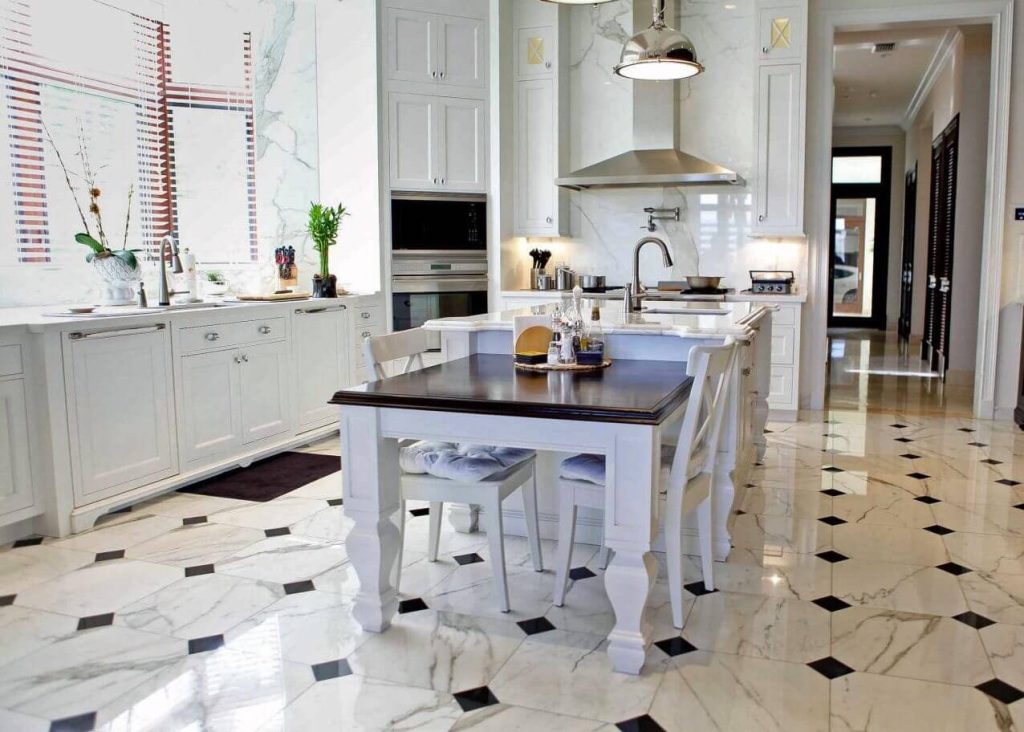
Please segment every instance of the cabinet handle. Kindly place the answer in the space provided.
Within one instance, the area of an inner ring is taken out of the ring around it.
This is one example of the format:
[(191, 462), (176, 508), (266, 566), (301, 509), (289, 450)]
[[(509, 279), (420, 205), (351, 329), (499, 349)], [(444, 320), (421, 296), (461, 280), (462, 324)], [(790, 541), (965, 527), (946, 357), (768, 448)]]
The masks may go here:
[(440, 180), (441, 185), (445, 185), (446, 183), (446, 178), (442, 177)]
[(747, 376), (749, 376), (752, 372), (752, 368), (750, 367), (746, 367), (741, 370), (742, 375)]
[(436, 70), (432, 70), (431, 72), (431, 76), (432, 78), (436, 78), (437, 76), (437, 72)]
[(763, 222), (765, 219), (765, 215), (762, 214), (758, 216), (758, 220), (759, 222)]
[(545, 63), (544, 65), (546, 69), (550, 69), (552, 65), (550, 61), (545, 61)]
[(364, 311), (360, 313), (360, 314), (363, 319), (368, 319), (370, 318), (372, 314), (368, 311)]
[(208, 341), (215, 341), (219, 340), (220, 336), (218, 332), (209, 332), (205, 334), (205, 339)]
[(123, 335), (134, 335), (155, 332), (166, 329), (166, 325), (162, 323), (150, 326), (143, 326), (102, 331), (88, 332), (73, 332), (68, 335), (70, 340), (76, 340), (94, 338), (106, 338), (115, 337)]
[(247, 354), (243, 354), (241, 357), (242, 362), (248, 363), (248, 359)]
[(237, 354), (233, 357), (234, 363), (238, 364), (242, 363), (241, 362), (240, 358)]
[(258, 328), (258, 332), (265, 335), (270, 333), (271, 332), (271, 328), (267, 325), (263, 325)]
[(433, 180), (433, 182), (436, 186), (439, 182), (439, 180), (436, 176)]
[(361, 333), (361, 337), (366, 338), (371, 336), (372, 335), (371, 331), (364, 331)]
[(763, 46), (762, 49), (762, 53), (767, 54), (771, 53), (770, 52), (770, 48), (767, 46)]
[(553, 222), (553, 221), (552, 217), (548, 216), (545, 220), (547, 224), (552, 224)]
[(446, 75), (446, 73), (445, 71), (441, 71), (439, 75), (441, 79), (444, 79)]
[(336, 307), (325, 307), (305, 309), (298, 308), (294, 311), (296, 315), (311, 314), (343, 310), (347, 309), (346, 305), (343, 304)]

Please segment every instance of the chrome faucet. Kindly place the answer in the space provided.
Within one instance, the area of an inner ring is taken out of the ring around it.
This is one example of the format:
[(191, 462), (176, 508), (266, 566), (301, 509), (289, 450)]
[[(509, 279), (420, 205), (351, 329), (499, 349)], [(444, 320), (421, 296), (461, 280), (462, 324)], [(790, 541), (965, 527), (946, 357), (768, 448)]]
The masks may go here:
[(632, 291), (635, 298), (641, 296), (646, 290), (640, 282), (639, 277), (639, 262), (641, 250), (646, 244), (651, 243), (656, 244), (660, 249), (662, 253), (664, 266), (668, 268), (672, 267), (673, 261), (671, 254), (665, 242), (661, 239), (657, 237), (644, 237), (636, 243), (633, 256)]
[(183, 270), (176, 241), (169, 233), (161, 239), (159, 261), (159, 281), (158, 304), (164, 306), (170, 306), (170, 296), (181, 293), (169, 290), (166, 269), (167, 245), (169, 241), (172, 267), (172, 273), (181, 274)]

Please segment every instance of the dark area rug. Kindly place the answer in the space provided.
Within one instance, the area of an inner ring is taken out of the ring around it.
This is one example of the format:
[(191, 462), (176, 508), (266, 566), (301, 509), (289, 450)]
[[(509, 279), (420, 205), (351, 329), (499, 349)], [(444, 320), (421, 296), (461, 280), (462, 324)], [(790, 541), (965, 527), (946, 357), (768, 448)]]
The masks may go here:
[(254, 463), (247, 468), (236, 469), (179, 490), (178, 492), (259, 502), (268, 502), (313, 481), (340, 470), (340, 458), (335, 456), (296, 452), (287, 452)]

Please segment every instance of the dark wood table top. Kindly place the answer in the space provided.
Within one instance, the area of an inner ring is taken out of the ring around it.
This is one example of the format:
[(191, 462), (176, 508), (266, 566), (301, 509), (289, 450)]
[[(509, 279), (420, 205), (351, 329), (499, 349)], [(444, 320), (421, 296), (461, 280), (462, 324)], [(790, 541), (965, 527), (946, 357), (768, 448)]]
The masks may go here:
[(585, 373), (516, 371), (511, 355), (477, 354), (409, 373), (338, 391), (331, 400), (332, 404), (577, 420), (642, 424), (660, 424), (689, 396), (692, 378), (686, 375), (686, 363), (665, 361), (620, 360), (603, 370)]

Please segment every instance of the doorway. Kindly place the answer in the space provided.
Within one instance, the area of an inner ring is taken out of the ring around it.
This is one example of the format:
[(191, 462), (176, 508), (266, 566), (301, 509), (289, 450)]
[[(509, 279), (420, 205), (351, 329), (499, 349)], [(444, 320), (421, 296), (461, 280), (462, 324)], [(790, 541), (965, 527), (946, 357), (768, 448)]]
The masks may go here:
[(889, 244), (892, 147), (845, 147), (833, 149), (830, 243), (830, 281), (828, 327), (884, 329), (886, 325), (886, 311)]
[(898, 339), (904, 348), (908, 347), (912, 330), (914, 262), (916, 227), (917, 173), (917, 163), (914, 168), (906, 173), (904, 202), (903, 233), (900, 286), (900, 313), (898, 321)]

